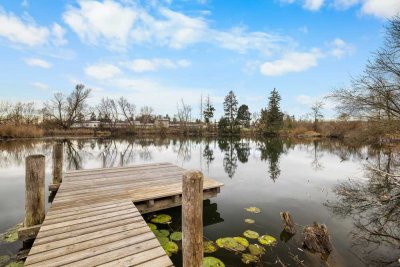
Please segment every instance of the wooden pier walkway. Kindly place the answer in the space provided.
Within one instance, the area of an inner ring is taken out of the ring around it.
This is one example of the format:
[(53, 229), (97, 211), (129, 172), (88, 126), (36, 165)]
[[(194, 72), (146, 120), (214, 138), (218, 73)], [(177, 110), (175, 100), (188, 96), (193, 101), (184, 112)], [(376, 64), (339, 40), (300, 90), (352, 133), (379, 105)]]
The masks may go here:
[[(169, 163), (159, 163), (104, 169), (97, 169), (74, 171), (69, 172), (65, 175), (26, 260), (25, 266), (154, 266), (160, 267), (173, 265), (156, 238), (140, 214), (180, 205), (182, 198), (182, 175), (186, 170)], [(218, 193), (223, 184), (208, 178), (204, 178), (204, 199), (214, 196)]]

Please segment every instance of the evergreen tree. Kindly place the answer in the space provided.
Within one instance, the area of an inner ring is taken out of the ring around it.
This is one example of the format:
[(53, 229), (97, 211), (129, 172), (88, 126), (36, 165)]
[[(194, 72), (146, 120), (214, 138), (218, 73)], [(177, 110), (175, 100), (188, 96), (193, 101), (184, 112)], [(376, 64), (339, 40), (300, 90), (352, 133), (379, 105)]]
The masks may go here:
[(241, 126), (249, 128), (251, 119), (251, 114), (247, 105), (244, 104), (239, 107), (237, 115), (237, 121)]
[(236, 124), (236, 120), (238, 109), (237, 107), (238, 103), (238, 102), (234, 93), (232, 92), (234, 91), (230, 91), (226, 97), (225, 97), (223, 105), (224, 107), (225, 118), (227, 119), (230, 133), (232, 133), (234, 132), (234, 128)]
[(269, 101), (267, 109), (261, 111), (262, 115), (262, 122), (263, 130), (264, 134), (269, 134), (276, 135), (282, 127), (283, 125), (283, 114), (280, 109), (280, 102), (281, 98), (277, 90), (274, 88), (269, 98)]
[(204, 121), (208, 124), (209, 124), (211, 120), (214, 116), (214, 113), (215, 109), (212, 103), (211, 102), (210, 98), (208, 95), (204, 104), (204, 108), (203, 113)]

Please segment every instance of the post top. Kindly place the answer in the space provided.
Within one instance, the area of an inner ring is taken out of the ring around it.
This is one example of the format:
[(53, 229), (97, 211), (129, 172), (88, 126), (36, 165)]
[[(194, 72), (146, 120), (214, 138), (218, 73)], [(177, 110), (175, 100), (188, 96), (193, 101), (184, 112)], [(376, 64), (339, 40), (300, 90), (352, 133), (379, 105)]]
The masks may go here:
[(203, 175), (201, 171), (195, 170), (190, 170), (186, 172), (183, 175), (183, 179), (192, 180), (199, 180), (203, 179)]

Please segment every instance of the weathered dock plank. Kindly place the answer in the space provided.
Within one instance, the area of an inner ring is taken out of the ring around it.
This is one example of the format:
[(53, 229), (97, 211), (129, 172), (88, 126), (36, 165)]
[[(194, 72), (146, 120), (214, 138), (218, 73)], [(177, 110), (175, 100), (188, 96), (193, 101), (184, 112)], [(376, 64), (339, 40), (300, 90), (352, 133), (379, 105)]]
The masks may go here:
[[(140, 213), (181, 205), (182, 194), (182, 175), (186, 170), (169, 163), (157, 163), (105, 169), (97, 169), (73, 171), (66, 173), (49, 210), (26, 260), (25, 266), (155, 266), (160, 267), (173, 265)], [(215, 196), (223, 184), (208, 178), (204, 178), (204, 198)]]

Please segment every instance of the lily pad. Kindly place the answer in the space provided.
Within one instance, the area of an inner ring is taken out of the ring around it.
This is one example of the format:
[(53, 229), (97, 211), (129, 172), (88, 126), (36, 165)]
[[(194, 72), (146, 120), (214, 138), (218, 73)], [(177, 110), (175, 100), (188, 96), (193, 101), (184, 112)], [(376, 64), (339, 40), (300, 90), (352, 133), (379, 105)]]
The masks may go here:
[(159, 224), (166, 224), (170, 223), (172, 219), (171, 216), (170, 216), (166, 214), (160, 214), (155, 217), (151, 219), (151, 222)]
[(261, 210), (259, 208), (255, 207), (248, 207), (250, 208), (245, 208), (245, 210), (252, 213), (256, 213), (257, 214), (261, 212)]
[(224, 248), (230, 250), (238, 251), (242, 251), (246, 250), (246, 247), (237, 242), (234, 238), (230, 237), (226, 237), (224, 238), (220, 238), (216, 240), (217, 245), (222, 248)]
[(158, 239), (158, 240), (161, 245), (162, 246), (163, 246), (170, 241), (168, 238), (169, 237), (160, 236), (156, 238)]
[(245, 223), (252, 224), (256, 223), (255, 222), (255, 220), (251, 219), (245, 219)]
[(265, 248), (257, 244), (250, 244), (248, 248), (249, 248), (250, 254), (257, 256), (259, 256), (265, 253)]
[(10, 256), (6, 255), (0, 255), (0, 266), (2, 266), (7, 262), (10, 260)]
[(22, 223), (21, 223), (14, 226), (8, 230), (4, 233), (0, 235), (0, 241), (3, 242), (10, 243), (14, 242), (18, 240), (18, 229), (22, 227)]
[(170, 239), (174, 241), (178, 241), (182, 240), (182, 232), (174, 232), (170, 235)]
[(251, 230), (247, 230), (242, 234), (246, 237), (252, 239), (257, 239), (259, 236), (260, 235), (256, 232)]
[(211, 241), (205, 241), (203, 244), (204, 249), (204, 253), (212, 253), (217, 251), (218, 249), (217, 244), (216, 246), (215, 242)]
[(240, 244), (247, 248), (249, 245), (249, 244), (248, 240), (242, 237), (234, 237), (233, 239)]
[(203, 260), (203, 267), (225, 267), (225, 265), (222, 261), (217, 258), (213, 257), (205, 257)]
[(264, 235), (260, 237), (259, 236), (258, 240), (261, 244), (269, 246), (272, 246), (276, 244), (277, 242), (276, 238), (273, 237), (269, 235)]
[(171, 241), (169, 241), (163, 244), (162, 245), (163, 248), (170, 257), (173, 253), (177, 253), (179, 251), (179, 247), (178, 246), (175, 242)]
[(6, 267), (22, 267), (24, 266), (24, 262), (22, 261), (14, 261), (16, 262), (12, 262), (5, 266)]
[(246, 264), (254, 263), (259, 261), (259, 258), (257, 256), (250, 254), (242, 254), (242, 262)]
[(157, 230), (157, 226), (156, 225), (152, 223), (149, 223), (147, 224), (152, 231)]
[(153, 233), (154, 233), (156, 237), (168, 237), (169, 235), (169, 231), (164, 229), (160, 230), (154, 230)]

